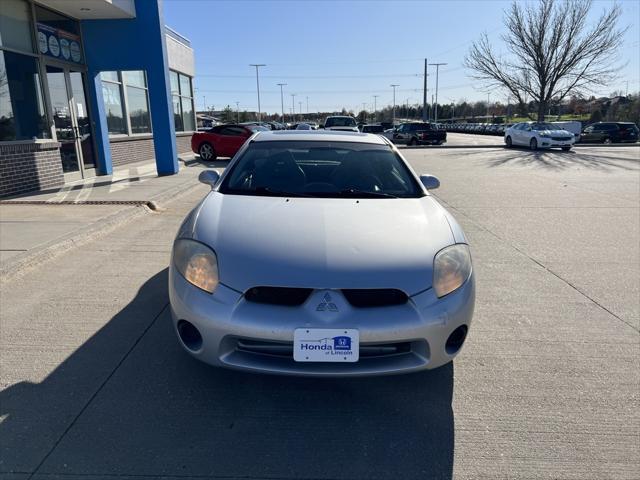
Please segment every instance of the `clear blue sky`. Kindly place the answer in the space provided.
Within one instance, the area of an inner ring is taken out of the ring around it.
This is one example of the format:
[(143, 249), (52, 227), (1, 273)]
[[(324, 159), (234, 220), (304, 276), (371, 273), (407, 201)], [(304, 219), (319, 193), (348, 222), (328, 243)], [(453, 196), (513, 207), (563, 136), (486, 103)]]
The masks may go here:
[[(241, 110), (255, 111), (257, 107), (255, 70), (250, 63), (266, 63), (260, 71), (261, 103), (262, 111), (273, 113), (280, 111), (280, 90), (276, 83), (285, 83), (285, 115), (292, 107), (291, 93), (295, 94), (295, 110), (306, 112), (308, 99), (310, 112), (338, 110), (343, 107), (359, 111), (365, 102), (367, 110), (372, 110), (375, 94), (378, 107), (392, 103), (392, 83), (397, 84), (396, 103), (422, 103), (422, 82), (423, 58), (428, 57), (429, 62), (446, 62), (439, 75), (439, 102), (443, 103), (464, 99), (474, 101), (487, 98), (487, 93), (477, 88), (461, 63), (472, 41), (485, 30), (497, 45), (501, 45), (499, 37), (504, 30), (502, 23), (503, 11), (511, 2), (498, 0), (362, 1), (262, 1), (164, 0), (165, 23), (191, 40), (196, 56), (196, 102), (198, 110), (203, 108), (205, 99), (207, 106), (221, 109), (228, 105), (235, 109), (237, 100)], [(640, 86), (640, 0), (622, 0), (623, 24), (629, 26), (621, 53), (622, 62), (628, 62), (617, 83), (597, 93), (608, 94), (615, 90), (626, 90), (637, 92)], [(613, 4), (607, 0), (594, 1), (592, 17)], [(430, 67), (429, 90), (435, 94), (435, 68)], [(505, 96), (493, 91), (491, 101), (505, 101)]]

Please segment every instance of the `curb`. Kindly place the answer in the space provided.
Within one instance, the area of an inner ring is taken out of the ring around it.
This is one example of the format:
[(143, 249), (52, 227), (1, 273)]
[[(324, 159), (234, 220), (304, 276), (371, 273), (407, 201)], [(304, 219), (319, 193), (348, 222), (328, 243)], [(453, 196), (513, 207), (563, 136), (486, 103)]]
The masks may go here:
[[(0, 266), (0, 285), (21, 276), (30, 270), (59, 256), (70, 249), (78, 247), (100, 238), (137, 218), (155, 211), (161, 211), (158, 201), (170, 201), (198, 186), (199, 183), (186, 181), (178, 185), (152, 196), (150, 200), (126, 203), (119, 201), (104, 201), (100, 204), (122, 204), (123, 208), (84, 227), (27, 251), (10, 258)], [(28, 204), (67, 205), (71, 204), (75, 205), (92, 204), (97, 202), (85, 202), (50, 203), (42, 202), (2, 202), (3, 205), (17, 204), (22, 205)]]

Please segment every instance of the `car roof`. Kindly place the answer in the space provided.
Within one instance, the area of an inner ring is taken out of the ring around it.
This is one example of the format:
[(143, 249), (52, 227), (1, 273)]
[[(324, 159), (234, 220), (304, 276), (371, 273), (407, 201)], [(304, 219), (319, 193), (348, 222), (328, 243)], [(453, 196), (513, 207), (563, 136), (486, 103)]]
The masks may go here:
[(290, 130), (288, 131), (275, 131), (259, 132), (253, 137), (253, 141), (259, 142), (276, 141), (318, 141), (349, 142), (366, 143), (382, 145), (387, 145), (386, 140), (379, 136), (374, 134), (339, 131), (326, 131)]

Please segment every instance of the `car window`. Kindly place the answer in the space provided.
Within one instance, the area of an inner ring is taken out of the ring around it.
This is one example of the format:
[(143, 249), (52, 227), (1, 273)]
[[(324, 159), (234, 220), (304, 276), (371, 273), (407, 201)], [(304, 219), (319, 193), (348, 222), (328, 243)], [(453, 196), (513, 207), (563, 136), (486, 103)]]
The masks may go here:
[(357, 125), (355, 119), (350, 117), (328, 117), (325, 123), (325, 127), (354, 127)]
[(543, 122), (540, 122), (536, 123), (532, 123), (531, 126), (532, 130), (540, 131), (547, 130), (553, 130), (557, 129), (552, 124)]
[[(228, 126), (224, 128), (219, 132), (221, 135), (232, 136), (241, 136), (246, 135), (246, 131), (243, 127), (239, 127)], [(254, 127), (252, 126), (247, 126), (250, 127)]]
[(248, 125), (245, 127), (251, 131), (251, 132), (268, 131), (269, 131), (269, 129), (265, 127), (257, 125)]
[(344, 197), (365, 198), (416, 198), (425, 195), (399, 155), (387, 145), (352, 142), (305, 141), (266, 141), (252, 143), (242, 155), (231, 167), (220, 187), (220, 192), (227, 194), (281, 196), (302, 196), (340, 198)]

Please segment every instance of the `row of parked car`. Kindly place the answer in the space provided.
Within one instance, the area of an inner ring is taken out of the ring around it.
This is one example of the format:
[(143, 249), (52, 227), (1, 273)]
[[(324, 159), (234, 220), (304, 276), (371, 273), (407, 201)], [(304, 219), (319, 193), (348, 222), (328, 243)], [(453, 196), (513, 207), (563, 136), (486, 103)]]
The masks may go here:
[[(566, 122), (549, 122), (555, 129), (564, 130), (572, 133), (575, 137), (575, 142), (586, 143), (611, 143), (634, 142), (638, 142), (638, 128), (633, 122), (598, 122), (582, 128), (582, 122), (576, 121), (568, 121)], [(477, 134), (486, 135), (505, 136), (506, 132), (517, 124), (459, 123), (454, 123), (450, 124), (441, 124), (440, 127), (450, 132)]]

